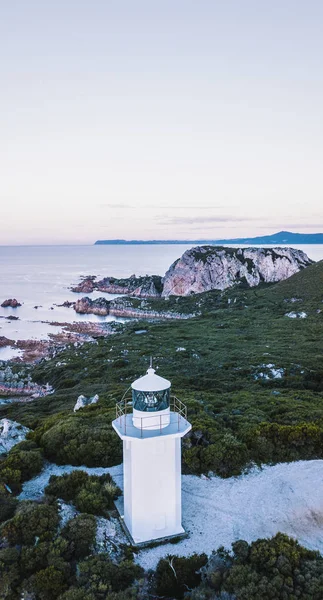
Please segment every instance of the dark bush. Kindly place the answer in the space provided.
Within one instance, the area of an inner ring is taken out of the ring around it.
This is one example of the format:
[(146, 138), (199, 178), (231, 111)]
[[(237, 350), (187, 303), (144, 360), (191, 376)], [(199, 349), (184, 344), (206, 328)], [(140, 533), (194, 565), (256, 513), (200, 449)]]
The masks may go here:
[(51, 476), (48, 485), (45, 490), (45, 493), (62, 499), (68, 502), (73, 501), (77, 509), (82, 512), (99, 515), (107, 516), (109, 509), (113, 508), (113, 501), (120, 495), (121, 491), (114, 483), (110, 474), (105, 474), (101, 476), (89, 475), (85, 472), (81, 470), (75, 470), (69, 474), (65, 474), (61, 476)]
[(71, 417), (63, 420), (56, 424), (43, 434), (40, 442), (45, 454), (49, 459), (61, 464), (85, 465), (91, 467), (96, 466), (107, 467), (119, 464), (122, 460), (122, 445), (118, 437), (112, 429), (110, 424), (105, 415), (92, 416), (90, 412), (87, 417)]
[(36, 592), (37, 597), (40, 600), (55, 600), (67, 589), (68, 585), (63, 573), (52, 565), (44, 569), (39, 571), (31, 577), (29, 583), (30, 589)]
[(14, 517), (5, 523), (1, 528), (1, 535), (7, 539), (11, 545), (21, 544), (28, 545), (32, 545), (39, 541), (51, 540), (56, 532), (59, 521), (57, 507), (56, 505), (38, 504), (34, 502), (27, 501), (19, 504)]
[(112, 562), (109, 554), (101, 554), (91, 557), (79, 564), (79, 585), (95, 596), (99, 600), (107, 600), (109, 592), (116, 592), (124, 590), (130, 586), (134, 581), (143, 575), (143, 569), (139, 566), (130, 561), (123, 561), (117, 565)]
[(61, 534), (70, 544), (72, 553), (76, 560), (84, 558), (90, 554), (93, 545), (95, 541), (96, 529), (96, 523), (95, 518), (91, 515), (82, 514), (84, 515), (79, 515), (69, 521), (62, 530)]
[(235, 598), (239, 600), (321, 600), (323, 596), (323, 557), (317, 552), (310, 551), (300, 545), (296, 540), (289, 538), (285, 534), (278, 533), (275, 537), (268, 539), (261, 539), (249, 545), (247, 542), (239, 540), (232, 545), (233, 552), (231, 555), (221, 550), (212, 554), (202, 571), (202, 583), (190, 596), (191, 600), (205, 600), (211, 598)]
[(159, 596), (165, 596), (171, 598), (176, 598), (180, 599), (184, 597), (184, 593), (193, 588), (197, 587), (201, 580), (201, 575), (197, 572), (207, 563), (207, 556), (204, 554), (194, 554), (187, 558), (169, 555), (164, 559), (160, 560), (156, 568), (155, 579), (156, 594)]
[(13, 517), (18, 504), (18, 501), (14, 498), (8, 492), (4, 491), (0, 491), (0, 523), (1, 523)]

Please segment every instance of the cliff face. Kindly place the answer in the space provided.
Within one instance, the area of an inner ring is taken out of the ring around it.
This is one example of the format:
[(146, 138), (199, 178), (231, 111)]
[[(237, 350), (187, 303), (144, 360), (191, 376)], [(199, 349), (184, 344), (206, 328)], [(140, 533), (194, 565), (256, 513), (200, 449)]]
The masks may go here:
[(262, 282), (271, 283), (286, 279), (312, 263), (304, 252), (290, 248), (227, 248), (212, 246), (200, 246), (186, 251), (181, 258), (173, 263), (165, 275), (163, 282), (163, 290), (162, 295), (166, 297), (173, 295), (185, 296), (194, 293), (199, 293), (212, 290), (223, 290), (237, 284), (243, 284), (253, 288)]

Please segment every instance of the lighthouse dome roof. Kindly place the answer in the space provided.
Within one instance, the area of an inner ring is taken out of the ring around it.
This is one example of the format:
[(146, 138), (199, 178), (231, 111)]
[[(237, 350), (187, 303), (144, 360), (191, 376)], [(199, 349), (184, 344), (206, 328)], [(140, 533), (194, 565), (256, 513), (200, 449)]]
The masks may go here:
[(151, 367), (147, 369), (147, 374), (133, 382), (131, 386), (133, 390), (147, 392), (155, 392), (162, 391), (168, 389), (171, 385), (170, 381), (160, 376), (156, 375), (155, 370)]

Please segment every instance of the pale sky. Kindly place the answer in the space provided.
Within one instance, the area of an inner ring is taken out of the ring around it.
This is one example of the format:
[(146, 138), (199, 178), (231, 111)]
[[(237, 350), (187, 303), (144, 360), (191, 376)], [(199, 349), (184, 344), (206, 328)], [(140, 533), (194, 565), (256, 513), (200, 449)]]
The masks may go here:
[(0, 0), (0, 244), (92, 243), (97, 239), (186, 239), (234, 237), (271, 233), (283, 229), (307, 232), (323, 231), (323, 1), (316, 0)]

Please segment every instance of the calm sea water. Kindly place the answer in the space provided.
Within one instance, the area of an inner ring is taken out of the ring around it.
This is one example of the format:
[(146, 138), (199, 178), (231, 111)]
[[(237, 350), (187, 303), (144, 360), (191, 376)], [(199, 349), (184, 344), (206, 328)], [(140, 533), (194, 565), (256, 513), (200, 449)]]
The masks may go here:
[[(23, 304), (19, 309), (0, 308), (0, 317), (8, 317), (11, 313), (19, 317), (19, 321), (9, 321), (4, 318), (0, 318), (0, 334), (11, 339), (46, 339), (49, 332), (58, 332), (60, 328), (49, 325), (49, 321), (66, 322), (85, 320), (102, 321), (114, 320), (114, 317), (102, 317), (83, 315), (78, 315), (71, 309), (54, 306), (68, 300), (75, 301), (78, 295), (70, 291), (69, 287), (78, 282), (81, 276), (89, 275), (127, 277), (133, 274), (139, 275), (152, 274), (163, 275), (174, 260), (181, 256), (184, 251), (192, 246), (185, 245), (137, 246), (94, 246), (86, 246), (0, 247), (0, 304), (5, 299), (14, 297)], [(323, 260), (323, 245), (297, 246), (307, 253), (309, 257), (315, 260)], [(3, 349), (0, 353), (0, 359), (9, 358), (7, 349)], [(95, 292), (90, 296), (93, 298), (104, 295), (110, 299), (112, 295)], [(33, 308), (37, 305), (38, 309)]]

